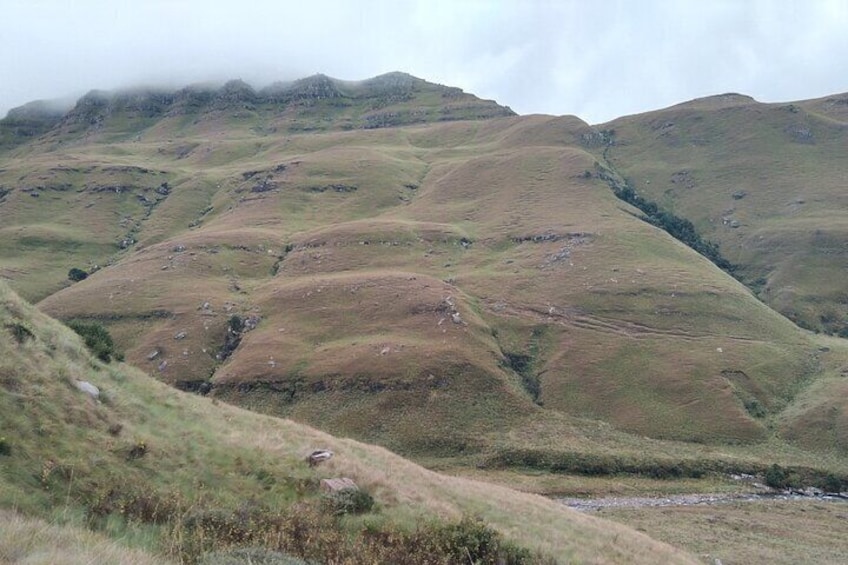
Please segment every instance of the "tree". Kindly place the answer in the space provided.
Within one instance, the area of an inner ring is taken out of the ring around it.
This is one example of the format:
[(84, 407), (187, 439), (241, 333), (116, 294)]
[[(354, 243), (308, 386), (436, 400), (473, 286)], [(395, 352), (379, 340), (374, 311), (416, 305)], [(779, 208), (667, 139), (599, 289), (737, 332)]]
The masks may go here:
[(88, 277), (88, 273), (87, 273), (81, 269), (75, 267), (70, 269), (67, 276), (71, 281), (78, 282), (83, 280)]
[(107, 329), (101, 324), (97, 322), (87, 322), (79, 320), (72, 320), (67, 323), (69, 327), (82, 337), (88, 349), (97, 357), (102, 361), (109, 362), (116, 353), (114, 343)]

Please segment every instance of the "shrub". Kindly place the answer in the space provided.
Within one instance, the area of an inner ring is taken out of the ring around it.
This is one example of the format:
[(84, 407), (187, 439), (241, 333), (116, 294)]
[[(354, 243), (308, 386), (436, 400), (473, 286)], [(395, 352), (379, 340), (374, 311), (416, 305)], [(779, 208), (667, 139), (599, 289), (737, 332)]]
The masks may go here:
[(230, 357), (230, 356), (240, 344), (244, 327), (244, 321), (239, 315), (232, 315), (228, 322), (227, 331), (224, 343), (221, 347), (217, 355), (218, 360), (223, 361)]
[(373, 497), (365, 491), (358, 488), (347, 488), (324, 495), (324, 504), (327, 509), (335, 515), (358, 514), (369, 512), (372, 508), (374, 503)]
[(620, 183), (607, 173), (601, 178), (605, 178), (616, 196), (620, 199), (637, 208), (645, 214), (647, 222), (665, 231), (670, 235), (705, 257), (727, 273), (733, 275), (737, 267), (721, 255), (718, 245), (713, 242), (702, 238), (690, 221), (661, 208), (655, 202), (649, 201), (637, 193), (629, 182)]
[(833, 493), (836, 492), (841, 492), (844, 484), (843, 480), (839, 477), (829, 472), (821, 481), (821, 488), (827, 492)]
[(710, 472), (750, 472), (748, 470), (725, 467), (723, 463), (697, 460), (635, 459), (615, 455), (528, 449), (504, 449), (488, 456), (478, 465), (482, 468), (524, 467), (556, 473), (579, 474), (589, 476), (607, 476), (620, 474), (648, 476), (659, 479), (674, 479), (686, 477), (699, 478)]
[(148, 450), (147, 444), (143, 441), (137, 441), (127, 449), (126, 460), (133, 460), (138, 459), (142, 457), (147, 454)]
[(110, 362), (113, 355), (116, 355), (114, 343), (107, 329), (101, 324), (97, 322), (88, 322), (77, 320), (72, 320), (67, 323), (69, 327), (82, 337), (88, 349), (100, 360), (106, 362)]
[(13, 323), (6, 326), (6, 327), (10, 332), (17, 343), (21, 344), (30, 339), (34, 337), (33, 333), (29, 328), (22, 324), (18, 323)]
[(477, 518), (465, 518), (459, 522), (449, 523), (439, 520), (424, 523), (412, 531), (370, 524), (357, 531), (344, 525), (344, 521), (311, 502), (296, 503), (284, 511), (272, 510), (252, 502), (236, 510), (221, 508), (193, 508), (172, 522), (169, 535), (171, 552), (180, 562), (197, 563), (205, 565), (255, 564), (310, 565), (321, 563), (343, 563), (351, 565), (369, 565), (375, 563), (402, 563), (406, 565), (460, 564), (491, 565), (514, 565), (527, 564), (552, 565), (556, 562), (549, 557), (518, 547), (503, 539), (499, 533)]
[(763, 405), (756, 399), (752, 399), (745, 402), (744, 406), (746, 410), (752, 417), (757, 418), (763, 418), (767, 415), (767, 411)]
[(765, 484), (773, 488), (778, 488), (780, 489), (790, 487), (790, 479), (788, 471), (776, 464), (772, 464), (765, 472), (764, 476)]
[(485, 557), (497, 555), (498, 551), (499, 534), (479, 519), (469, 518), (463, 518), (460, 522), (437, 528), (434, 532), (444, 554), (448, 555), (458, 562), (468, 561), (472, 563), (482, 562)]
[(425, 526), (410, 534), (400, 537), (400, 555), (407, 555), (409, 562), (420, 563), (467, 563), (477, 565), (517, 565), (529, 563), (552, 563), (553, 561), (541, 555), (534, 555), (529, 550), (518, 547), (502, 539), (500, 534), (480, 519), (472, 517), (464, 517), (461, 521), (454, 523), (435, 522)]
[(541, 393), (541, 387), (538, 376), (532, 370), (534, 360), (532, 355), (510, 352), (504, 352), (505, 365), (519, 375), (521, 378), (522, 385), (529, 395), (538, 403)]
[[(88, 495), (85, 502), (87, 518), (91, 527), (102, 527), (110, 515), (120, 515), (125, 520), (151, 524), (166, 524), (184, 512), (185, 503), (180, 494), (176, 492), (166, 493), (161, 493), (142, 484), (136, 485), (129, 482), (116, 482), (105, 485), (99, 490)], [(43, 484), (46, 479), (42, 478)]]
[(88, 277), (88, 273), (81, 269), (75, 267), (70, 269), (67, 276), (71, 281), (78, 282), (83, 280)]
[(247, 564), (256, 565), (311, 565), (310, 562), (280, 552), (258, 547), (250, 547), (224, 551), (217, 551), (203, 555), (198, 562), (199, 565), (243, 565)]
[(228, 323), (229, 330), (235, 333), (241, 333), (244, 328), (244, 322), (242, 318), (237, 315), (232, 315)]

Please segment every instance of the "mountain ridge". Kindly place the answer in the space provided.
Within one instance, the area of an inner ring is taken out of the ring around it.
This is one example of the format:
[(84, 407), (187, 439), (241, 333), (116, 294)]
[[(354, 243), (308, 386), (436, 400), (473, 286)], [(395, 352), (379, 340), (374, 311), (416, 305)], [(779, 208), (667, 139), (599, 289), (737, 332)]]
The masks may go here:
[(143, 130), (162, 119), (191, 116), (200, 117), (224, 113), (233, 118), (247, 120), (267, 120), (286, 115), (291, 122), (301, 113), (311, 114), (325, 105), (336, 110), (336, 117), (320, 128), (333, 127), (348, 129), (373, 128), (458, 119), (481, 118), (515, 115), (511, 109), (466, 93), (460, 89), (431, 83), (401, 72), (392, 72), (361, 81), (343, 81), (319, 74), (289, 82), (274, 82), (258, 90), (238, 78), (221, 83), (199, 83), (176, 89), (157, 87), (137, 87), (111, 91), (93, 90), (79, 98), (73, 106), (61, 114), (54, 102), (33, 102), (11, 110), (0, 122), (0, 148), (11, 148), (43, 135), (57, 127), (60, 135), (91, 133), (102, 129)]
[[(707, 460), (740, 458), (733, 446), (744, 445), (761, 464), (775, 442), (791, 453), (779, 461), (801, 464), (804, 438), (821, 437), (814, 449), (842, 453), (846, 446), (830, 433), (843, 422), (813, 417), (810, 406), (821, 406), (839, 355), (820, 350), (820, 341), (759, 301), (748, 289), (653, 223), (640, 209), (618, 198), (607, 177), (615, 170), (625, 184), (633, 171), (627, 151), (639, 150), (630, 126), (595, 128), (575, 117), (443, 114), (464, 93), (394, 73), (363, 83), (344, 83), (320, 76), (275, 88), (294, 101), (291, 112), (266, 121), (250, 104), (256, 92), (238, 81), (216, 91), (194, 89), (158, 108), (154, 120), (101, 111), (111, 103), (101, 95), (90, 96), (92, 115), (104, 117), (97, 128), (86, 124), (88, 102), (80, 104), (79, 119), (0, 156), (0, 274), (47, 312), (63, 320), (78, 318), (104, 323), (131, 362), (169, 384), (384, 445), (403, 453), (475, 464), (513, 452), (518, 444), (537, 453), (593, 452), (594, 423), (610, 426), (600, 443), (640, 459), (637, 470), (651, 465), (634, 446), (651, 437), (653, 449), (688, 460), (701, 456), (700, 444), (716, 449)], [(686, 107), (640, 118), (662, 145), (689, 155), (722, 145), (712, 118), (748, 123), (764, 108), (746, 100), (708, 112)], [(362, 116), (372, 88), (392, 99), (387, 103), (424, 122), (370, 128)], [(768, 127), (803, 152), (822, 145), (798, 143), (784, 121), (799, 117), (791, 109), (768, 108), (780, 121)], [(728, 188), (697, 192), (702, 172), (675, 175), (669, 183), (686, 196), (724, 194)], [(668, 193), (651, 197), (652, 205), (683, 221), (692, 214)], [(522, 435), (529, 428), (564, 438), (552, 444)], [(704, 234), (709, 224), (692, 215), (691, 229)], [(66, 275), (74, 268), (89, 276), (71, 285)], [(646, 199), (649, 185), (641, 180), (632, 189)], [(643, 155), (639, 165), (657, 164)]]
[[(0, 316), (10, 317), (0, 362), (32, 367), (38, 381), (0, 376), (0, 400), (26, 409), (0, 410), (0, 419), (35, 419), (14, 425), (31, 459), (15, 459), (17, 487), (35, 484), (43, 462), (50, 491), (29, 490), (32, 514), (53, 495), (97, 483), (92, 458), (56, 452), (32, 430), (65, 430), (66, 417), (95, 425), (70, 432), (112, 447), (105, 457), (134, 478), (173, 466), (184, 485), (198, 469), (215, 485), (225, 475), (237, 486), (269, 484), (267, 472), (248, 474), (232, 453), (266, 471), (266, 429), (288, 429), (292, 437), (275, 436), (273, 452), (293, 455), (303, 441), (321, 442), (339, 455), (324, 468), (349, 474), (414, 525), (417, 507), (447, 508), (421, 494), (422, 482), (401, 487), (404, 472), (466, 502), (516, 539), (545, 538), (565, 560), (591, 560), (590, 553), (625, 561), (619, 545), (604, 554), (602, 535), (577, 554), (556, 518), (530, 531), (521, 512), (498, 516), (484, 484), (455, 483), (388, 455), (387, 448), (434, 469), (546, 494), (600, 494), (740, 491), (749, 480), (837, 491), (848, 485), (848, 341), (835, 336), (846, 323), (844, 270), (848, 260), (842, 95), (774, 106), (737, 95), (720, 95), (592, 127), (575, 116), (516, 116), (503, 106), (400, 73), (354, 83), (317, 76), (271, 87), (263, 94), (241, 81), (143, 95), (91, 93), (59, 118), (43, 103), (14, 113), (19, 144), (0, 150), (0, 277), (47, 315), (112, 336), (118, 355), (160, 384), (125, 366), (92, 364), (71, 336), (0, 286)], [(138, 390), (140, 401), (83, 405), (68, 376), (111, 390)], [(387, 477), (350, 463), (352, 451), (385, 462)], [(173, 445), (157, 414), (180, 420), (182, 439), (202, 438)], [(131, 414), (126, 436), (110, 436), (106, 421)], [(295, 491), (307, 470), (294, 466), (283, 483)], [(67, 403), (25, 391), (39, 383)], [(551, 502), (537, 500), (526, 511), (556, 512)], [(231, 418), (254, 432), (225, 431)], [(382, 446), (377, 450), (324, 432)]]

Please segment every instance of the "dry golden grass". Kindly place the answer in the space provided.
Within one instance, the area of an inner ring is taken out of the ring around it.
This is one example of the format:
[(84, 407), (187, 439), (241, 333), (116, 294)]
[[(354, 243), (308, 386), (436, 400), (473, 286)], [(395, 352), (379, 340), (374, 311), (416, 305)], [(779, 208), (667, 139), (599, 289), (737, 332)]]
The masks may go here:
[(809, 328), (835, 333), (844, 326), (845, 315), (843, 273), (848, 261), (843, 247), (848, 229), (843, 212), (847, 202), (841, 160), (845, 144), (845, 112), (844, 95), (790, 104), (760, 104), (747, 97), (713, 97), (635, 116), (623, 117), (598, 127), (615, 130), (616, 143), (606, 151), (610, 161), (641, 195), (692, 221), (705, 237), (720, 244), (723, 255), (741, 268), (739, 272), (767, 304)]
[(848, 543), (843, 535), (847, 509), (845, 502), (783, 501), (732, 503), (710, 506), (670, 507), (631, 509), (603, 509), (597, 516), (620, 522), (679, 547), (685, 548), (705, 563), (744, 564), (793, 564), (797, 563), (840, 564), (848, 561)]
[(160, 556), (155, 556), (137, 549), (130, 549), (103, 535), (73, 526), (63, 526), (36, 518), (29, 518), (7, 509), (0, 509), (0, 565), (85, 565), (94, 563), (132, 565), (163, 565), (171, 562)]
[[(57, 318), (96, 317), (110, 327), (130, 362), (167, 383), (217, 382), (220, 396), (261, 411), (283, 415), (410, 453), (463, 456), (498, 444), (497, 434), (516, 434), (527, 421), (543, 422), (558, 434), (550, 449), (573, 450), (574, 417), (608, 421), (620, 431), (640, 436), (710, 443), (765, 442), (775, 434), (771, 421), (819, 372), (812, 340), (703, 258), (643, 220), (590, 173), (595, 170), (594, 130), (574, 117), (526, 116), (347, 132), (323, 126), (328, 107), (315, 108), (316, 131), (256, 129), (255, 116), (229, 120), (214, 112), (192, 123), (172, 117), (135, 137), (105, 145), (93, 137), (53, 153), (27, 146), (1, 164), (0, 183), (24, 174), (83, 183), (134, 182), (141, 187), (120, 197), (105, 192), (96, 203), (87, 189), (49, 205), (15, 190), (0, 210), (29, 210), (15, 229), (34, 230), (33, 213), (64, 221), (77, 212), (88, 224), (65, 228), (118, 236), (118, 223), (130, 215), (139, 244), (112, 256), (113, 263), (82, 282), (49, 295), (39, 305)], [(57, 279), (41, 248), (37, 255), (0, 260), (17, 286), (44, 277), (32, 291), (44, 295), (65, 283)], [(225, 364), (216, 359), (231, 315), (263, 318)], [(167, 176), (172, 192), (142, 219), (139, 196), (158, 178)], [(527, 376), (510, 369), (504, 353), (533, 357)], [(723, 99), (708, 104), (736, 112), (740, 103)], [(432, 422), (426, 442), (416, 432), (421, 420)], [(109, 167), (144, 167), (149, 173), (127, 172), (111, 173)], [(463, 323), (453, 324), (447, 300), (452, 300)], [(77, 180), (68, 170), (95, 167)], [(79, 262), (83, 252), (69, 251), (68, 260)]]
[[(552, 554), (563, 562), (610, 563), (626, 562), (687, 561), (685, 554), (672, 552), (643, 538), (634, 538), (630, 532), (598, 521), (591, 517), (566, 510), (557, 503), (542, 497), (524, 494), (488, 483), (446, 476), (432, 472), (398, 457), (387, 450), (353, 441), (334, 438), (314, 431), (307, 432), (301, 427), (284, 420), (267, 420), (262, 432), (241, 433), (235, 424), (245, 413), (234, 408), (222, 407), (223, 417), (231, 423), (227, 440), (235, 445), (246, 445), (285, 457), (298, 450), (305, 451), (311, 445), (323, 445), (333, 450), (337, 455), (321, 470), (322, 474), (349, 476), (375, 494), (378, 501), (386, 506), (386, 511), (410, 525), (428, 514), (457, 518), (464, 514), (478, 515), (510, 538), (526, 546)], [(293, 437), (299, 440), (292, 446)]]
[[(15, 471), (0, 482), (0, 492), (6, 502), (17, 500), (31, 512), (51, 513), (51, 490), (56, 489), (54, 504), (71, 503), (94, 477), (125, 477), (125, 488), (134, 483), (152, 497), (158, 487), (177, 495), (177, 500), (212, 499), (233, 504), (258, 496), (277, 501), (288, 478), (348, 476), (374, 495), (379, 508), (374, 518), (408, 528), (432, 518), (454, 519), (467, 515), (478, 516), (516, 543), (546, 552), (562, 562), (611, 563), (692, 562), (686, 554), (624, 528), (575, 513), (547, 499), (476, 481), (445, 476), (425, 469), (382, 448), (335, 437), (291, 421), (264, 416), (210, 399), (182, 393), (147, 377), (129, 366), (103, 367), (94, 363), (71, 332), (43, 316), (0, 284), (3, 323), (25, 324), (32, 335), (16, 345), (3, 342), (5, 403), (26, 396), (38, 401), (15, 415), (3, 426), (12, 450), (9, 456)], [(315, 447), (335, 451), (334, 459), (311, 472), (302, 459)], [(281, 479), (271, 491), (263, 490), (242, 467), (253, 464), (260, 465), (265, 475)], [(73, 379), (87, 380), (99, 387), (105, 401), (99, 404), (73, 388)], [(145, 445), (145, 454), (138, 459), (124, 457), (126, 442)], [(31, 485), (27, 477), (37, 476), (40, 465), (41, 484)], [(38, 434), (30, 429), (32, 421), (40, 421)], [(106, 431), (120, 423), (119, 436)], [(60, 409), (65, 416), (50, 419)], [(16, 427), (27, 421), (27, 429)]]

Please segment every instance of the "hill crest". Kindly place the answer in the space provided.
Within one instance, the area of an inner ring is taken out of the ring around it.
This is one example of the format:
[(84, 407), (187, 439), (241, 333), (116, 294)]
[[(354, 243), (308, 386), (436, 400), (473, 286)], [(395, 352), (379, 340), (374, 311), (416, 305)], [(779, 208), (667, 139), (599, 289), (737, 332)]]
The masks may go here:
[(429, 122), (514, 116), (514, 111), (491, 100), (483, 100), (458, 88), (432, 83), (405, 73), (393, 72), (360, 81), (344, 81), (319, 74), (288, 82), (275, 82), (258, 90), (238, 78), (221, 83), (198, 83), (175, 89), (156, 87), (137, 87), (111, 91), (93, 90), (78, 99), (70, 109), (45, 102), (33, 102), (11, 110), (0, 122), (0, 149), (14, 147), (48, 133), (54, 137), (96, 133), (103, 130), (115, 132), (140, 132), (163, 120), (192, 117), (195, 125), (200, 121), (234, 119), (257, 124), (282, 117), (289, 118), (288, 126), (297, 129), (370, 129)]

